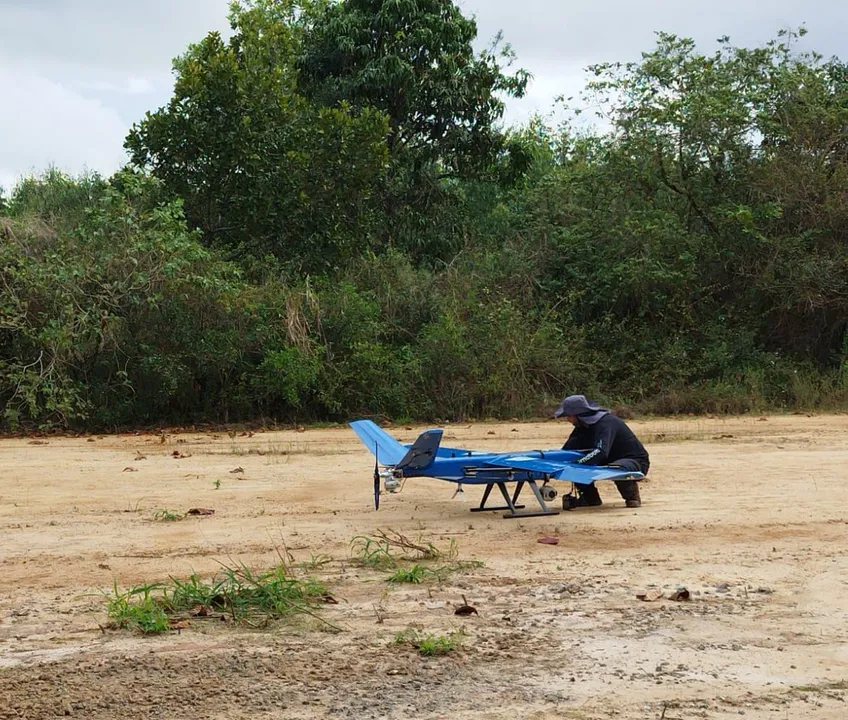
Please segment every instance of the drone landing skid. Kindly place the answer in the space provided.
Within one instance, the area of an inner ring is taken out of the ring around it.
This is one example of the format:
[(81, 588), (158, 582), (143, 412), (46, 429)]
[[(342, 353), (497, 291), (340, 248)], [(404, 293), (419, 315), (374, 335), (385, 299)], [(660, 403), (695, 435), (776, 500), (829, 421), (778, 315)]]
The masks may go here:
[[(508, 493), (505, 482), (497, 482), (488, 483), (479, 506), (471, 509), (471, 512), (495, 511), (508, 510), (502, 517), (507, 518), (559, 515), (560, 511), (549, 508), (543, 498), (539, 488), (534, 480), (518, 482), (512, 497)], [(516, 512), (524, 509), (525, 505), (516, 503), (525, 484), (530, 486), (540, 507), (540, 511)], [(486, 503), (492, 490), (496, 485), (500, 491), (507, 505), (492, 507), (486, 507)]]

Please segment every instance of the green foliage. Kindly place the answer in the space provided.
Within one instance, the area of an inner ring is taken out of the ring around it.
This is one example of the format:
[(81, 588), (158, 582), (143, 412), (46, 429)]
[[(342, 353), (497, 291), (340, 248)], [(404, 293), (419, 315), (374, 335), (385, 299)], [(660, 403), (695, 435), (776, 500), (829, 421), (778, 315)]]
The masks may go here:
[(14, 218), (23, 218), (32, 223), (45, 223), (40, 227), (29, 228), (34, 232), (43, 231), (63, 232), (73, 230), (84, 221), (92, 206), (108, 187), (108, 183), (96, 173), (85, 173), (73, 178), (55, 169), (48, 169), (41, 178), (31, 176), (23, 179), (13, 187), (11, 196), (1, 214)]
[(300, 43), (294, 2), (258, 2), (235, 7), (231, 19), (234, 34), (227, 44), (213, 32), (175, 61), (176, 82), (171, 102), (133, 127), (126, 144), (135, 166), (149, 170), (164, 181), (170, 191), (184, 200), (188, 224), (201, 228), (205, 243), (224, 248), (235, 257), (273, 255), (294, 272), (325, 272), (338, 270), (347, 255), (357, 255), (368, 249), (373, 210), (368, 200), (382, 181), (387, 158), (385, 140), (388, 125), (380, 112), (366, 109), (353, 115), (346, 106), (319, 107), (296, 93), (292, 63)]
[(358, 536), (351, 541), (353, 555), (365, 566), (377, 569), (392, 568), (396, 566), (398, 560), (393, 553), (391, 546), (387, 540), (373, 538), (366, 536)]
[(426, 634), (414, 628), (410, 628), (397, 634), (394, 640), (394, 644), (408, 644), (415, 648), (423, 656), (436, 656), (446, 654), (460, 650), (465, 638), (465, 631), (461, 629), (448, 635)]
[[(793, 51), (794, 34), (788, 33), (758, 49), (733, 48), (725, 38), (714, 55), (702, 56), (691, 41), (660, 33), (657, 48), (639, 63), (595, 65), (588, 89), (615, 129), (607, 138), (572, 138), (555, 164), (522, 199), (526, 213), (521, 232), (547, 238), (547, 257), (541, 279), (547, 291), (558, 296), (573, 293), (572, 317), (586, 332), (586, 342), (607, 360), (596, 380), (610, 394), (643, 402), (660, 393), (690, 396), (686, 404), (705, 410), (709, 397), (733, 396), (728, 409), (749, 409), (758, 404), (790, 405), (798, 401), (783, 372), (788, 365), (813, 359), (821, 368), (840, 363), (848, 313), (844, 217), (835, 224), (819, 222), (825, 207), (834, 212), (833, 193), (844, 193), (845, 151), (846, 85), (835, 64)], [(813, 212), (800, 222), (796, 210), (800, 185), (789, 179), (796, 165), (806, 173), (805, 188), (818, 187), (802, 201)]]
[(119, 591), (116, 584), (113, 591), (113, 596), (107, 598), (107, 614), (119, 629), (127, 629), (139, 632), (143, 634), (156, 634), (168, 631), (170, 627), (170, 621), (156, 594), (160, 586), (156, 585), (149, 585), (139, 586), (123, 592)]
[[(416, 584), (428, 581), (442, 582), (455, 573), (482, 567), (483, 562), (457, 560), (458, 550), (455, 542), (452, 538), (446, 548), (441, 548), (431, 542), (425, 542), (420, 539), (414, 541), (395, 531), (379, 531), (376, 537), (366, 536), (356, 536), (351, 543), (351, 551), (357, 561), (363, 566), (385, 571), (392, 571), (385, 579), (390, 583), (411, 583)], [(437, 560), (442, 562), (434, 565)]]
[(408, 567), (401, 567), (385, 579), (391, 583), (410, 583), (417, 584), (431, 580), (441, 583), (454, 573), (482, 567), (483, 563), (479, 561), (459, 561), (433, 567), (429, 567), (416, 563)]
[(441, 172), (463, 177), (481, 171), (504, 146), (504, 138), (494, 125), (504, 113), (504, 96), (522, 97), (530, 76), (523, 70), (511, 76), (503, 73), (497, 59), (512, 59), (509, 47), (499, 50), (496, 42), (491, 49), (476, 56), (472, 46), (477, 34), (476, 22), (464, 16), (453, 0), (344, 0), (338, 3), (324, 3), (310, 14), (297, 67), (299, 86), (305, 94), (331, 107), (346, 102), (359, 109), (376, 108), (387, 114), (390, 125), (388, 150), (403, 157), (403, 164), (414, 170), (435, 163)]
[[(212, 325), (224, 311), (237, 278), (235, 269), (213, 259), (184, 226), (179, 201), (158, 204), (150, 199), (157, 189), (155, 181), (125, 173), (111, 186), (102, 185), (77, 225), (57, 222), (58, 232), (32, 209), (45, 211), (39, 199), (62, 194), (70, 181), (54, 175), (44, 179), (40, 194), (31, 184), (12, 194), (12, 217), (5, 225), (6, 240), (0, 246), (0, 348), (0, 408), (7, 423), (69, 423), (94, 416), (100, 424), (145, 420), (145, 413), (139, 413), (138, 393), (143, 393), (149, 420), (173, 410), (178, 402), (197, 402), (193, 383), (216, 377), (220, 361), (227, 362), (225, 337), (219, 337)], [(70, 193), (70, 215), (77, 214), (75, 193)]]
[(337, 3), (320, 3), (303, 14), (303, 40), (296, 64), (300, 92), (325, 107), (352, 107), (357, 113), (378, 110), (388, 118), (386, 144), (390, 157), (389, 173), (377, 202), (384, 215), (379, 230), (385, 245), (403, 248), (421, 262), (447, 258), (458, 249), (453, 240), (461, 236), (462, 190), (448, 179), (486, 178), (511, 182), (526, 169), (527, 158), (522, 144), (514, 141), (498, 127), (507, 97), (522, 97), (530, 80), (526, 70), (507, 75), (500, 64), (510, 65), (514, 54), (496, 38), (491, 47), (477, 55), (472, 45), (478, 34), (475, 20), (465, 17), (453, 0), (345, 0)]
[[(106, 180), (94, 174), (72, 179), (56, 171), (18, 183), (0, 206), (0, 423), (5, 428), (66, 426), (105, 429), (144, 424), (261, 419), (284, 422), (343, 421), (355, 416), (429, 421), (546, 415), (565, 392), (584, 392), (607, 404), (623, 402), (651, 412), (741, 412), (774, 408), (839, 408), (848, 405), (848, 86), (845, 63), (796, 50), (798, 33), (784, 33), (760, 48), (737, 48), (724, 38), (716, 52), (701, 54), (692, 41), (664, 33), (638, 63), (594, 65), (585, 98), (608, 120), (611, 132), (592, 134), (535, 120), (506, 133), (498, 127), (504, 97), (524, 92), (525, 74), (505, 75), (495, 48), (475, 56), (476, 27), (449, 0), (309, 2), (255, 0), (234, 5), (230, 41), (212, 33), (174, 62), (177, 76), (173, 101), (135, 126), (127, 141), (135, 166)], [(374, 539), (361, 558), (392, 571), (399, 567)]]
[(185, 514), (180, 512), (166, 509), (162, 509), (154, 512), (153, 518), (155, 521), (170, 522), (183, 520), (186, 516)]
[(365, 566), (380, 569), (396, 568), (401, 564), (413, 561), (448, 559), (453, 560), (458, 552), (455, 541), (451, 539), (446, 548), (441, 548), (430, 542), (426, 542), (419, 538), (413, 541), (396, 531), (390, 530), (388, 532), (380, 530), (375, 536), (356, 536), (351, 542), (351, 553)]
[(311, 606), (328, 596), (326, 587), (313, 579), (301, 580), (290, 575), (288, 569), (282, 566), (263, 572), (256, 572), (241, 564), (234, 567), (223, 567), (220, 575), (204, 582), (196, 574), (184, 581), (172, 578), (170, 584), (163, 592), (163, 603), (169, 612), (178, 613), (192, 610), (200, 606), (211, 612), (226, 612), (236, 620), (248, 620), (256, 618), (277, 618), (312, 612)]
[(428, 568), (424, 567), (419, 564), (415, 564), (407, 568), (401, 568), (397, 570), (387, 578), (388, 582), (395, 583), (420, 583), (433, 571)]
[(273, 619), (290, 619), (301, 614), (314, 616), (317, 606), (328, 598), (326, 586), (312, 579), (301, 580), (292, 576), (287, 568), (282, 566), (263, 572), (256, 572), (242, 564), (230, 567), (224, 566), (220, 574), (206, 581), (195, 574), (184, 580), (171, 577), (168, 582), (135, 587), (120, 593), (116, 584), (112, 595), (107, 600), (107, 613), (118, 628), (136, 630), (146, 634), (165, 632), (170, 629), (172, 622), (189, 617), (204, 617), (215, 614), (223, 614), (235, 621), (253, 625)]
[(312, 571), (320, 569), (325, 565), (332, 562), (333, 558), (331, 556), (320, 553), (318, 555), (312, 554), (310, 560), (302, 562), (299, 566), (305, 571)]

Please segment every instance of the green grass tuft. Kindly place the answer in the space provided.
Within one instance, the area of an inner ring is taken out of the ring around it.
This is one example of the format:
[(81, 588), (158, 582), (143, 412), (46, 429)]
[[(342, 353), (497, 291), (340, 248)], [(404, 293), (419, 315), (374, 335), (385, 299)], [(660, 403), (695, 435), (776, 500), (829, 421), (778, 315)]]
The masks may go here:
[(402, 568), (397, 570), (387, 578), (388, 582), (399, 583), (419, 583), (434, 572), (433, 571), (418, 564), (415, 564), (409, 568)]
[(390, 583), (420, 583), (427, 580), (431, 580), (439, 582), (443, 581), (452, 574), (468, 569), (475, 569), (483, 566), (482, 561), (458, 561), (435, 567), (426, 567), (417, 563), (407, 568), (399, 568), (386, 579)]
[(184, 513), (165, 509), (157, 510), (153, 516), (154, 521), (170, 522), (183, 520), (186, 516)]
[(422, 656), (432, 656), (443, 655), (457, 650), (461, 647), (465, 637), (465, 632), (461, 629), (448, 635), (424, 634), (414, 629), (408, 629), (397, 634), (394, 643), (399, 644), (408, 644), (417, 649)]
[(139, 586), (122, 593), (118, 589), (116, 584), (114, 588), (114, 596), (109, 598), (107, 602), (107, 613), (118, 629), (129, 629), (145, 634), (154, 634), (167, 631), (170, 627), (170, 621), (158, 597), (154, 596), (154, 591), (159, 589), (160, 585), (149, 585)]
[(316, 610), (319, 605), (332, 601), (325, 586), (312, 579), (300, 579), (292, 577), (284, 565), (262, 572), (255, 572), (243, 564), (232, 567), (224, 566), (219, 574), (207, 581), (194, 574), (184, 581), (172, 577), (169, 582), (135, 587), (121, 593), (115, 585), (114, 594), (107, 601), (107, 613), (118, 628), (139, 630), (144, 634), (167, 631), (173, 622), (194, 617), (222, 616), (253, 626), (264, 624), (273, 619), (285, 619), (304, 614), (317, 617)]
[[(457, 561), (458, 550), (455, 540), (451, 538), (447, 546), (441, 548), (431, 542), (425, 542), (420, 539), (413, 541), (397, 532), (390, 530), (386, 532), (379, 530), (376, 537), (358, 536), (351, 541), (352, 553), (357, 563), (378, 570), (390, 572), (387, 581), (393, 583), (419, 583), (429, 580), (440, 582), (453, 573), (484, 566), (481, 561)], [(434, 561), (442, 561), (441, 565), (432, 566)]]

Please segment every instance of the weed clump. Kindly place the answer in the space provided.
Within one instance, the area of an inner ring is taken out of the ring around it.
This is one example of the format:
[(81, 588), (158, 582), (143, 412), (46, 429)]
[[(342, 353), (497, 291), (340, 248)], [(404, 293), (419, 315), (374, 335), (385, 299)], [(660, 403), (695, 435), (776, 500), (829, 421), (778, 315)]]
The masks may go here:
[(114, 595), (107, 600), (107, 612), (115, 628), (133, 630), (145, 634), (154, 634), (164, 632), (170, 629), (171, 622), (162, 605), (154, 593), (157, 589), (157, 585), (148, 585), (138, 586), (129, 591), (120, 593), (116, 583), (113, 590)]
[(153, 516), (154, 521), (168, 522), (181, 521), (186, 517), (186, 514), (166, 509), (156, 510)]
[(421, 656), (432, 656), (443, 655), (458, 650), (464, 641), (465, 633), (463, 629), (451, 633), (447, 635), (424, 634), (414, 628), (410, 628), (397, 634), (394, 641), (395, 644), (408, 644), (415, 648)]
[(337, 602), (329, 595), (326, 586), (313, 579), (299, 579), (291, 576), (284, 565), (262, 572), (255, 572), (243, 564), (233, 567), (224, 566), (222, 572), (207, 581), (194, 574), (185, 581), (171, 577), (168, 582), (138, 586), (122, 592), (115, 586), (112, 595), (107, 598), (107, 612), (115, 628), (138, 630), (144, 634), (160, 633), (182, 625), (190, 619), (214, 618), (245, 624), (252, 627), (262, 627), (272, 620), (292, 618), (299, 615), (317, 616), (316, 611), (320, 605)]
[[(396, 531), (391, 530), (387, 532), (379, 530), (375, 537), (365, 536), (356, 536), (351, 543), (355, 561), (364, 566), (383, 571), (391, 571), (387, 578), (390, 583), (419, 583), (429, 580), (440, 582), (452, 574), (460, 571), (482, 567), (483, 563), (479, 561), (462, 561), (457, 559), (458, 549), (455, 541), (452, 537), (447, 548), (440, 548), (431, 542), (413, 541)], [(441, 561), (440, 565), (431, 566), (429, 563)]]

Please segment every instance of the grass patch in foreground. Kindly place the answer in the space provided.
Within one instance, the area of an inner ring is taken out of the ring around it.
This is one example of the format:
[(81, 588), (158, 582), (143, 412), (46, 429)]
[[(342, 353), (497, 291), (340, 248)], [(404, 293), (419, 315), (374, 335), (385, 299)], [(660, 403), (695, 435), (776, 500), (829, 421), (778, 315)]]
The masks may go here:
[(107, 599), (107, 612), (115, 627), (137, 631), (143, 634), (154, 634), (164, 632), (170, 629), (171, 621), (154, 593), (158, 587), (154, 585), (138, 586), (127, 592), (120, 593), (115, 583), (114, 596)]
[(224, 566), (220, 574), (206, 581), (194, 574), (186, 580), (171, 578), (169, 582), (138, 586), (122, 592), (115, 586), (107, 601), (107, 612), (114, 627), (133, 630), (146, 634), (160, 633), (182, 625), (190, 619), (221, 618), (259, 628), (274, 619), (290, 619), (299, 615), (313, 616), (330, 626), (335, 627), (315, 614), (318, 607), (329, 602), (335, 603), (324, 585), (312, 579), (303, 580), (292, 577), (284, 566), (258, 573), (241, 564), (235, 567)]
[(410, 628), (397, 634), (394, 639), (395, 644), (408, 644), (415, 648), (422, 656), (430, 656), (443, 655), (458, 650), (464, 641), (465, 633), (462, 629), (447, 635), (424, 634), (415, 629)]
[[(468, 561), (457, 560), (458, 548), (455, 541), (452, 537), (446, 547), (439, 547), (432, 542), (426, 542), (420, 539), (414, 541), (394, 530), (378, 530), (375, 537), (367, 536), (356, 536), (351, 543), (355, 562), (365, 567), (390, 572), (386, 580), (392, 583), (420, 583), (431, 580), (441, 582), (452, 574), (465, 570), (483, 567), (484, 563), (476, 560)], [(441, 561), (439, 565), (432, 564)]]
[(407, 568), (400, 568), (386, 578), (389, 583), (420, 583), (429, 580), (440, 582), (444, 580), (450, 575), (463, 570), (483, 567), (482, 561), (456, 561), (432, 568), (423, 566), (417, 563)]
[(415, 561), (425, 561), (456, 558), (457, 552), (456, 542), (452, 538), (447, 548), (439, 548), (434, 543), (421, 540), (413, 541), (400, 533), (391, 529), (387, 531), (378, 530), (375, 537), (367, 536), (357, 536), (351, 542), (352, 552), (358, 563), (364, 566), (383, 570), (396, 568), (403, 563)]

